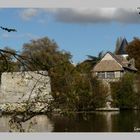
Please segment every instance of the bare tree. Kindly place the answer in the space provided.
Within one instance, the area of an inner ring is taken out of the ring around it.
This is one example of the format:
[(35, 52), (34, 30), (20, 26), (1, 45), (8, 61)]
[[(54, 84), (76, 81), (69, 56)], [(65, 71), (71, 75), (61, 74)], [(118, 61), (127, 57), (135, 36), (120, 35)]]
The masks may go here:
[[(51, 111), (48, 109), (50, 108), (49, 103), (52, 104), (49, 102), (48, 104), (48, 100), (42, 101), (40, 101), (40, 93), (42, 92), (41, 88), (38, 88), (38, 92), (37, 92), (35, 97), (32, 99), (31, 97), (33, 93), (34, 89), (35, 91), (36, 86), (40, 81), (40, 79), (36, 79), (36, 83), (35, 84), (31, 90), (27, 100), (24, 103), (25, 111), (20, 114), (19, 116), (19, 112), (16, 110), (14, 110), (14, 113), (13, 113), (9, 122), (9, 124), (12, 130), (12, 126), (14, 125), (14, 130), (16, 127), (17, 131), (23, 132), (25, 131), (22, 126), (22, 122), (23, 123), (30, 119), (36, 115), (34, 111), (33, 113), (33, 108), (35, 107), (35, 103), (38, 102), (42, 102), (44, 105), (44, 107), (40, 109), (37, 113), (42, 113), (42, 111), (46, 110), (47, 107), (47, 111)], [(19, 52), (13, 51), (10, 49), (0, 49), (0, 57), (3, 64), (4, 68), (1, 72), (13, 72), (12, 69), (10, 69), (11, 62), (12, 61), (11, 58), (12, 57), (14, 62), (17, 62), (19, 65), (19, 69), (16, 71), (21, 71), (22, 76), (23, 75), (25, 74), (24, 72), (32, 71), (34, 68), (36, 71), (37, 67), (39, 67), (43, 64), (41, 64), (32, 57), (28, 58), (29, 57), (20, 54)], [(1, 29), (5, 31), (12, 32), (16, 32), (17, 30), (15, 29), (11, 29), (0, 26)], [(47, 75), (43, 73), (38, 70), (38, 71), (36, 72), (42, 76), (48, 76), (48, 73)], [(46, 99), (45, 96), (47, 95), (43, 95), (43, 97), (41, 97), (42, 98)], [(25, 93), (21, 98), (24, 96), (25, 96), (26, 93)], [(32, 77), (33, 80), (36, 77)], [(49, 70), (48, 68), (47, 70)], [(45, 84), (47, 84), (46, 82)], [(45, 65), (44, 66), (45, 68)]]

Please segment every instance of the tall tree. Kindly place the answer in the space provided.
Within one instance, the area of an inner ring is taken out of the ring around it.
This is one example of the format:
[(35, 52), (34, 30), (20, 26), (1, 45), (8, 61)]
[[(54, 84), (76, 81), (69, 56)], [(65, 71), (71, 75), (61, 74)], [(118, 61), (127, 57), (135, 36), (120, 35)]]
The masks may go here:
[(130, 42), (126, 48), (126, 52), (127, 51), (130, 58), (134, 58), (135, 60), (135, 64), (136, 68), (140, 71), (140, 39), (135, 37), (133, 41)]
[(90, 62), (93, 66), (103, 57), (104, 53), (104, 51), (100, 51), (102, 52), (99, 52), (98, 56), (94, 56), (88, 55), (87, 54), (88, 58), (86, 61)]
[(66, 63), (70, 63), (71, 56), (70, 53), (69, 53), (65, 51), (61, 51), (59, 50), (57, 45), (54, 41), (49, 39), (50, 38), (45, 37), (37, 40), (33, 40), (29, 43), (24, 44), (23, 46), (23, 50), (21, 55), (25, 58), (26, 58), (24, 62), (27, 66), (28, 64), (28, 68), (25, 69), (36, 70), (48, 70), (53, 67), (60, 64), (65, 62)]
[(68, 89), (69, 88), (68, 84), (70, 83), (70, 79), (71, 73), (72, 72), (74, 68), (73, 64), (71, 64), (71, 54), (68, 52), (64, 51), (60, 51), (56, 43), (48, 38), (46, 37), (36, 40), (32, 40), (31, 43), (27, 43), (23, 45), (22, 57), (24, 58), (25, 70), (47, 70), (49, 73), (50, 78), (51, 76), (51, 84), (53, 95), (56, 96), (56, 94), (61, 93), (65, 93)]

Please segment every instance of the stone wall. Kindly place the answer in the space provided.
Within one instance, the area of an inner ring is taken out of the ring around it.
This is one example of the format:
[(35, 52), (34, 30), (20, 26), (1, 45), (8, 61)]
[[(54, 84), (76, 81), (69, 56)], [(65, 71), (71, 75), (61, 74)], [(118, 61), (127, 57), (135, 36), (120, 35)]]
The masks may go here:
[(35, 71), (33, 72), (29, 71), (27, 72), (18, 72), (8, 73), (6, 72), (2, 74), (1, 81), (0, 104), (5, 103), (10, 103), (23, 102), (30, 98), (31, 99), (38, 97), (41, 101), (46, 99), (51, 100), (52, 98), (51, 94), (50, 96), (51, 90), (50, 79), (47, 72), (45, 71), (38, 71), (40, 72)]

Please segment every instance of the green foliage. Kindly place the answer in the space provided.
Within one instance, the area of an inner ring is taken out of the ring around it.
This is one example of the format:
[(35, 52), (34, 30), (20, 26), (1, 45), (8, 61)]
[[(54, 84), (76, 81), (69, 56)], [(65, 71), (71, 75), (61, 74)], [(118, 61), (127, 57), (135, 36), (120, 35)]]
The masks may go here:
[(115, 106), (116, 106), (122, 109), (130, 109), (135, 107), (136, 103), (136, 92), (134, 90), (134, 74), (126, 73), (120, 81), (111, 83), (111, 90), (113, 99)]
[(68, 82), (66, 76), (64, 81), (67, 81), (67, 86), (64, 86), (65, 90), (62, 91), (64, 92), (58, 93), (57, 92), (57, 97), (55, 94), (55, 98), (58, 103), (59, 103), (59, 107), (63, 109), (64, 110), (81, 111), (93, 110), (98, 107), (102, 107), (105, 105), (105, 101), (107, 92), (106, 86), (105, 88), (102, 83), (99, 82), (96, 78), (92, 78), (91, 75), (83, 74), (80, 73), (74, 70), (69, 76), (68, 74)]
[[(52, 40), (46, 37), (37, 40), (33, 40), (29, 43), (25, 43), (23, 46), (23, 49), (20, 55), (21, 56), (17, 55), (15, 51), (8, 48), (5, 49), (10, 53), (5, 52), (6, 59), (4, 62), (5, 58), (1, 56), (3, 58), (1, 62), (5, 65), (8, 61), (8, 66), (7, 71), (18, 71), (22, 69), (20, 68), (25, 68), (21, 70), (23, 71), (27, 71), (28, 70), (32, 71), (43, 70), (47, 70), (51, 79), (51, 84), (52, 94), (54, 98), (54, 104), (56, 108), (60, 108), (63, 110), (80, 111), (93, 110), (98, 107), (103, 107), (105, 103), (106, 96), (107, 90), (101, 82), (91, 76), (90, 71), (95, 64), (100, 60), (103, 54), (103, 52), (99, 53), (98, 57), (91, 56), (87, 56), (90, 58), (84, 62), (76, 66), (74, 66), (71, 62), (71, 57), (72, 57), (70, 53), (59, 49), (56, 43)], [(4, 66), (3, 68), (1, 64), (2, 72), (5, 71)], [(17, 60), (16, 62), (16, 58), (18, 58)]]
[(70, 53), (69, 53), (65, 51), (59, 51), (58, 48), (57, 44), (52, 40), (46, 37), (36, 40), (32, 40), (31, 43), (27, 43), (23, 45), (23, 50), (21, 55), (25, 58), (27, 59), (23, 62), (29, 67), (26, 67), (26, 71), (27, 69), (32, 70), (48, 70), (53, 67), (57, 65), (59, 65), (65, 62), (65, 63), (70, 61), (71, 57)]
[(74, 66), (70, 63), (66, 62), (68, 63), (63, 63), (59, 65), (55, 65), (57, 66), (51, 68), (49, 72), (49, 76), (51, 77), (51, 82), (52, 92), (54, 93), (54, 97), (67, 91), (68, 90), (69, 90), (71, 84), (73, 79), (72, 78), (72, 73), (75, 73), (73, 72), (74, 70)]
[(87, 55), (88, 57), (89, 58), (84, 61), (78, 64), (77, 65), (76, 67), (77, 71), (81, 72), (82, 73), (90, 73), (93, 68), (97, 63), (97, 62), (101, 60), (101, 59), (104, 55), (105, 54), (103, 51), (99, 52), (98, 56), (95, 56)]
[[(56, 43), (46, 37), (41, 39), (31, 41), (31, 43), (28, 43), (24, 44), (23, 49), (22, 56), (23, 56), (27, 59), (23, 62), (29, 66), (30, 70), (48, 70), (51, 81), (52, 94), (54, 98), (55, 106), (62, 109), (67, 110), (71, 110), (75, 111), (95, 109), (97, 107), (102, 107), (105, 101), (106, 90), (105, 89), (97, 79), (92, 79), (90, 74), (90, 77), (88, 69), (89, 71), (91, 68), (91, 64), (93, 63), (88, 62), (85, 69), (85, 67), (80, 65), (75, 67), (71, 62), (71, 54), (65, 51), (60, 51)], [(101, 57), (102, 51), (96, 59), (96, 62)]]
[(88, 62), (89, 61), (84, 61), (84, 62), (77, 64), (76, 67), (77, 71), (81, 73), (90, 73), (90, 72), (93, 67), (92, 63)]
[(88, 55), (87, 54), (88, 58), (86, 61), (92, 64), (93, 67), (97, 62), (101, 60), (101, 59), (104, 55), (105, 54), (104, 51), (103, 51), (99, 52), (99, 53), (97, 57), (95, 56)]
[(140, 76), (138, 72), (136, 75), (134, 86), (136, 90), (136, 96), (135, 103), (137, 108), (140, 109)]
[(126, 47), (126, 51), (127, 51), (130, 58), (134, 58), (135, 59), (135, 63), (136, 67), (138, 70), (139, 72), (140, 70), (140, 56), (139, 58), (140, 54), (140, 39), (136, 38), (134, 38), (134, 40), (128, 44), (127, 49)]
[(0, 52), (0, 77), (1, 79), (1, 74), (4, 72), (10, 72), (17, 71), (18, 64), (13, 55), (14, 54), (17, 52), (13, 49), (11, 49), (7, 47), (6, 46), (3, 50), (3, 52)]

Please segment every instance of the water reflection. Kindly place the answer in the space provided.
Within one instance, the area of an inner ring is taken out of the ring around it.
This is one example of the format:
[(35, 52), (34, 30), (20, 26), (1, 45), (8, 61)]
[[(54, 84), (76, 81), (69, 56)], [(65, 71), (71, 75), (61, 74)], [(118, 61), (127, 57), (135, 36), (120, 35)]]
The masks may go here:
[[(31, 119), (25, 122), (23, 122), (21, 127), (26, 131), (24, 132), (52, 132), (53, 130), (53, 124), (47, 116), (48, 115), (38, 115), (31, 118)], [(9, 125), (9, 120), (12, 118), (9, 116), (2, 116), (0, 119), (0, 132), (16, 132), (14, 131), (18, 132), (19, 130), (16, 128), (13, 127), (17, 127), (17, 124), (13, 124), (11, 125), (13, 126)], [(20, 127), (19, 129), (21, 129)]]
[[(70, 116), (62, 116), (57, 114), (49, 116), (45, 115), (39, 115), (35, 116), (29, 120), (23, 123), (22, 124), (22, 128), (27, 132), (133, 132), (135, 127), (138, 128), (140, 128), (140, 111), (123, 111), (119, 112), (100, 112), (84, 113), (80, 113), (74, 114)], [(3, 116), (1, 117), (0, 118), (0, 132), (6, 132), (13, 131), (11, 126), (9, 126), (9, 124), (10, 116)]]
[(54, 119), (52, 120), (55, 124), (54, 131), (57, 132), (134, 132), (134, 127), (140, 128), (140, 111), (122, 111), (120, 112), (100, 112), (77, 114), (70, 118), (68, 117), (61, 117), (61, 118), (57, 116), (52, 118)]
[[(104, 117), (104, 118), (106, 125), (105, 132), (111, 132), (113, 128), (112, 129), (113, 124), (112, 119), (113, 121), (113, 117), (119, 115), (120, 112), (118, 111), (112, 111), (114, 112), (110, 111), (112, 112), (96, 112), (96, 114), (101, 115), (105, 116)], [(103, 129), (103, 131), (104, 131), (104, 130)]]
[(69, 117), (71, 118), (67, 117), (64, 116), (60, 118), (61, 117), (56, 116), (53, 117), (53, 121), (55, 124), (54, 131), (57, 132), (110, 132), (112, 131), (112, 127), (113, 123), (112, 122), (113, 116), (119, 115), (119, 112), (95, 112), (93, 113), (84, 113), (74, 114), (76, 115)]

